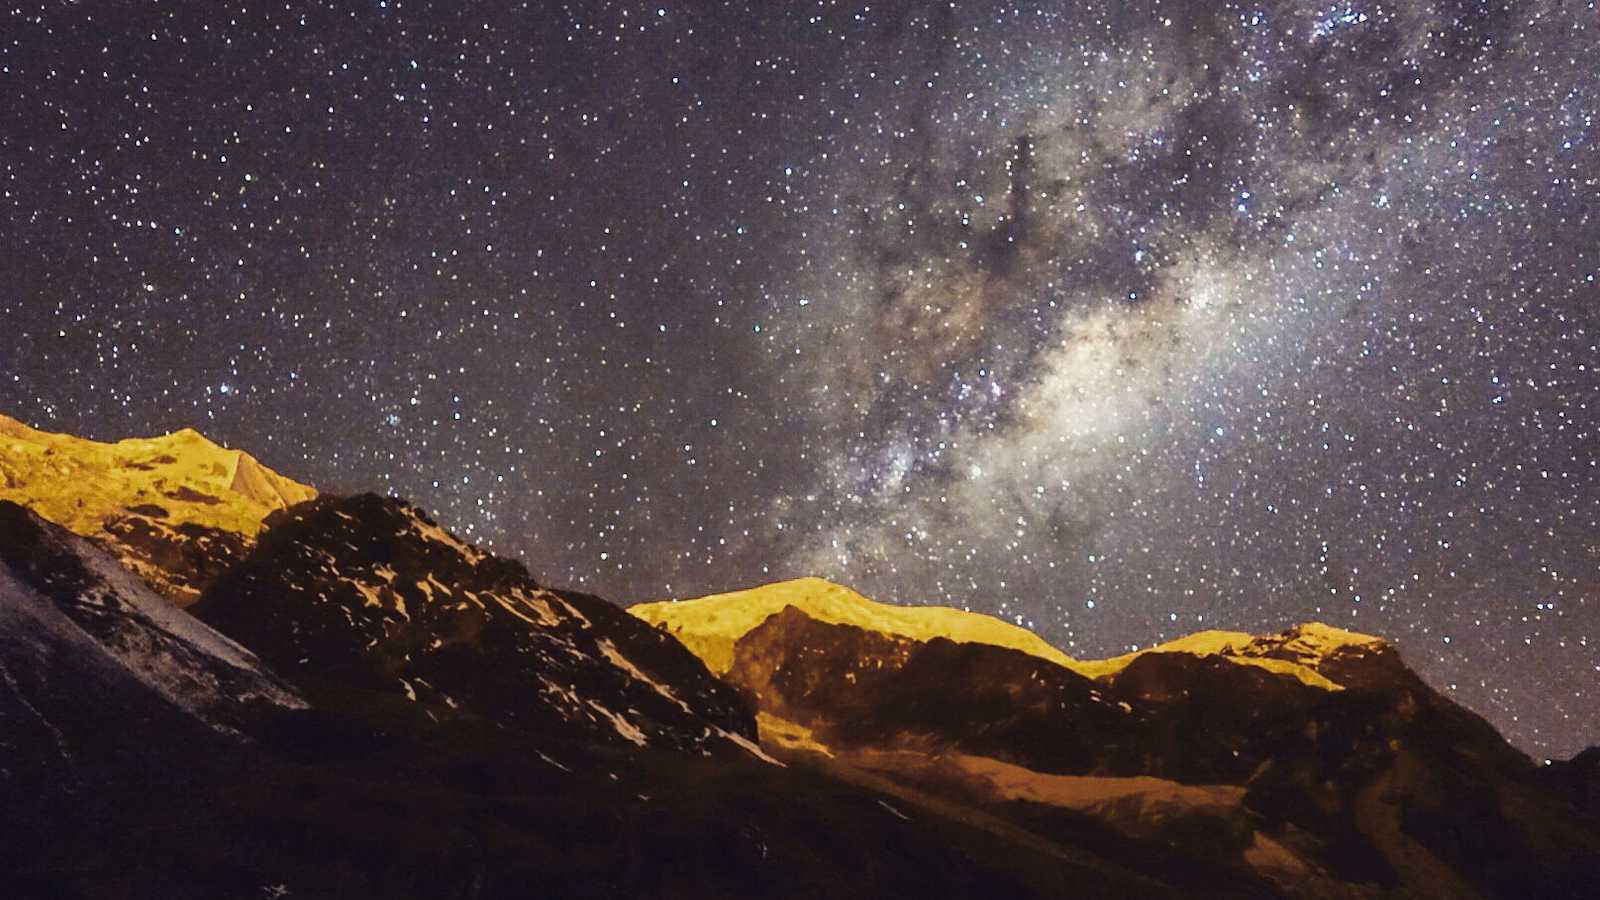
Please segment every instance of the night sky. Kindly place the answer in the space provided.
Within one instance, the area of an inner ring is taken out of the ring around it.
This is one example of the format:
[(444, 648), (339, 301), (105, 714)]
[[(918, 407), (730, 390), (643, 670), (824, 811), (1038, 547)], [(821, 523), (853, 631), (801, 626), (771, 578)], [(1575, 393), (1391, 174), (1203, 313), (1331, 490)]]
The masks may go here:
[(1024, 623), (1076, 656), (1104, 656), (1208, 627), (1273, 630), (1311, 618), (1392, 638), (1429, 681), (1483, 714), (1535, 757), (1569, 755), (1600, 736), (1600, 21), (1593, 1), (977, 3), (387, 3), (9, 4), (0, 25), (0, 410), (42, 427), (107, 440), (192, 426), (326, 491), (391, 491), (426, 507), (459, 533), (525, 559), (537, 577), (628, 601), (700, 594), (805, 574), (828, 576), (883, 601), (952, 603)]

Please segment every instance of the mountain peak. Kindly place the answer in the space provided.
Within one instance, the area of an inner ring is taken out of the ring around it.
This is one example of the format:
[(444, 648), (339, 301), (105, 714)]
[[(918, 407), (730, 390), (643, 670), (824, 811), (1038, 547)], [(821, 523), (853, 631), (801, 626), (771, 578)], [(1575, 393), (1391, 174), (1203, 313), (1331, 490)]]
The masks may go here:
[(925, 642), (939, 636), (958, 643), (990, 644), (1024, 652), (1093, 679), (1112, 678), (1139, 657), (1152, 653), (1178, 653), (1222, 659), (1294, 678), (1304, 684), (1329, 691), (1343, 690), (1351, 662), (1387, 651), (1390, 646), (1382, 639), (1319, 622), (1307, 622), (1274, 634), (1258, 635), (1240, 631), (1207, 630), (1110, 659), (1084, 660), (1072, 658), (1031, 631), (988, 615), (948, 607), (891, 605), (871, 600), (847, 587), (813, 575), (699, 598), (638, 604), (628, 609), (632, 614), (673, 634), (718, 674), (725, 674), (733, 664), (737, 640), (788, 607), (823, 623), (854, 626), (883, 635)]
[(149, 440), (158, 441), (196, 442), (220, 449), (226, 449), (213, 441), (197, 430), (187, 425), (171, 432)]
[(280, 475), (243, 451), (224, 448), (191, 427), (154, 437), (133, 437), (110, 443), (39, 430), (0, 414), (0, 500), (11, 500), (78, 534), (109, 541), (128, 565), (177, 603), (193, 602), (204, 582), (256, 538), (268, 513), (318, 496), (314, 488)]
[(1295, 678), (1305, 684), (1327, 690), (1344, 689), (1342, 673), (1351, 660), (1388, 651), (1390, 645), (1380, 638), (1313, 621), (1272, 634), (1258, 635), (1237, 631), (1211, 630), (1198, 632), (1141, 650), (1108, 659), (1079, 662), (1075, 667), (1081, 674), (1096, 678), (1109, 677), (1123, 670), (1135, 659), (1152, 653), (1184, 653), (1197, 656), (1217, 656), (1238, 664), (1252, 666)]
[(984, 614), (942, 606), (899, 606), (876, 602), (847, 587), (813, 575), (690, 600), (671, 600), (633, 605), (628, 612), (654, 625), (666, 628), (697, 654), (714, 673), (725, 673), (732, 664), (735, 641), (772, 616), (791, 606), (822, 623), (851, 625), (882, 634), (925, 641), (939, 636), (958, 643), (979, 643), (1008, 647), (1070, 668), (1072, 659), (1031, 631)]
[(1384, 638), (1348, 630), (1317, 621), (1310, 621), (1291, 628), (1285, 634), (1295, 633), (1298, 638), (1311, 645), (1332, 649), (1349, 646), (1376, 648), (1388, 645)]
[(243, 451), (226, 449), (197, 431), (187, 427), (156, 437), (135, 437), (109, 443), (38, 430), (0, 414), (0, 498), (13, 500), (82, 535), (99, 536), (108, 519), (138, 511), (169, 526), (191, 523), (254, 537), (267, 513), (317, 496), (314, 488), (282, 476)]

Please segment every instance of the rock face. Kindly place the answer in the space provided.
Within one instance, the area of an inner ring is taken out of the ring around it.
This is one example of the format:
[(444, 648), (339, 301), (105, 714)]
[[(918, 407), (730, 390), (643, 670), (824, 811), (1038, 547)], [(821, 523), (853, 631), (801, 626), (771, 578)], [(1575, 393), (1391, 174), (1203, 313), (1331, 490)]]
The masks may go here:
[(325, 497), (273, 513), (254, 551), (208, 589), (193, 611), (198, 617), (256, 650), (277, 670), (308, 687), (379, 692), (413, 702), (434, 718), (473, 715), (512, 730), (682, 751), (753, 747), (754, 720), (748, 707), (677, 642), (597, 597), (542, 588), (518, 562), (488, 555), (454, 537), (412, 506), (370, 494), (347, 498)]
[[(1215, 803), (1205, 808), (1209, 827), (1242, 836), (1231, 849), (1240, 872), (1251, 871), (1293, 893), (1400, 891), (1424, 895), (1443, 884), (1443, 896), (1586, 896), (1597, 886), (1600, 834), (1571, 801), (1540, 783), (1541, 773), (1481, 719), (1430, 689), (1380, 640), (1313, 624), (1266, 637), (1200, 641), (1201, 653), (1169, 649), (1127, 657), (1095, 679), (1011, 648), (938, 639), (921, 641), (813, 619), (791, 606), (740, 637), (727, 675), (773, 724), (768, 742), (780, 745), (786, 727), (833, 757), (830, 764), (884, 771), (938, 793), (1044, 803), (1083, 792), (1129, 798), (1095, 813), (1136, 833), (1149, 797), (1164, 797), (1146, 833), (1193, 799), (1232, 789), (1241, 801), (1219, 821)], [(1582, 784), (1584, 765), (1576, 762), (1544, 777)], [(1171, 788), (1115, 788), (1133, 777), (1164, 780)], [(1189, 846), (1217, 858), (1218, 848), (1195, 834)], [(1289, 663), (1305, 672), (1261, 666), (1260, 658)], [(1180, 785), (1193, 785), (1211, 793), (1186, 794)], [(1084, 810), (1064, 799), (1054, 805)]]
[(233, 742), (265, 708), (303, 709), (306, 704), (251, 653), (176, 608), (122, 568), (106, 551), (10, 502), (0, 500), (0, 724), (0, 794), (45, 798), (56, 793), (87, 788), (130, 768), (158, 770), (178, 763), (192, 752)]
[(268, 512), (316, 497), (316, 490), (275, 473), (244, 451), (221, 447), (189, 428), (156, 438), (133, 438), (109, 444), (39, 431), (0, 414), (0, 499), (13, 501), (78, 534), (102, 539), (124, 564), (178, 605), (191, 604), (208, 584), (245, 555)]
[(744, 690), (763, 712), (807, 727), (826, 745), (844, 747), (914, 747), (989, 756), (1045, 772), (1086, 773), (1117, 764), (1129, 751), (1123, 738), (1133, 732), (1125, 724), (1131, 715), (1090, 679), (1020, 651), (983, 644), (958, 643), (942, 638), (922, 642), (845, 625), (821, 623), (790, 606), (745, 635), (737, 642), (727, 680)]

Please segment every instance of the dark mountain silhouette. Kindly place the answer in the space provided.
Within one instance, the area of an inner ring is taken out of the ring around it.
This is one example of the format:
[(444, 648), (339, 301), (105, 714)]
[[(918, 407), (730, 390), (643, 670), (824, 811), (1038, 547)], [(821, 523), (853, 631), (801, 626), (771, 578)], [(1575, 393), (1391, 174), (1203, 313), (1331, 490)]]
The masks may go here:
[(7, 897), (907, 897), (1589, 897), (1600, 895), (1600, 750), (1537, 767), (1479, 718), (1426, 686), (1387, 642), (1311, 622), (1271, 636), (1208, 631), (1116, 660), (1076, 661), (1027, 631), (965, 610), (888, 607), (816, 578), (628, 612), (601, 598), (540, 585), (521, 562), (487, 555), (396, 498), (321, 496), (191, 432), (109, 445), (0, 426), (0, 488), (0, 809)]
[(312, 692), (379, 692), (414, 702), (433, 719), (471, 715), (526, 734), (556, 734), (567, 738), (685, 750), (754, 748), (754, 719), (746, 706), (681, 645), (598, 597), (545, 589), (535, 582), (521, 563), (488, 555), (452, 536), (417, 510), (399, 501), (370, 494), (347, 498), (326, 496), (269, 515), (262, 538), (249, 556), (210, 587), (193, 609), (196, 616), (258, 651), (268, 663)]

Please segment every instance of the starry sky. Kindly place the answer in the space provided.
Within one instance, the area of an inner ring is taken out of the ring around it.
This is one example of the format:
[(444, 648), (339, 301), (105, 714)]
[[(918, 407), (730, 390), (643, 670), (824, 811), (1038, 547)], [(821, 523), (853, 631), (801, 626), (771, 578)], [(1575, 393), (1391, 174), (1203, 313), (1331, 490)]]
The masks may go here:
[(40, 427), (108, 440), (193, 426), (325, 491), (390, 491), (427, 507), (459, 533), (525, 559), (540, 578), (628, 601), (700, 594), (805, 574), (828, 576), (881, 600), (961, 605), (1031, 626), (1075, 656), (1106, 656), (1207, 627), (1274, 630), (1311, 618), (1390, 637), (1430, 682), (1480, 712), (1533, 756), (1566, 756), (1600, 739), (1600, 150), (1600, 16), (1593, 1), (954, 2), (379, 3), (8, 3), (0, 13), (0, 410)]

